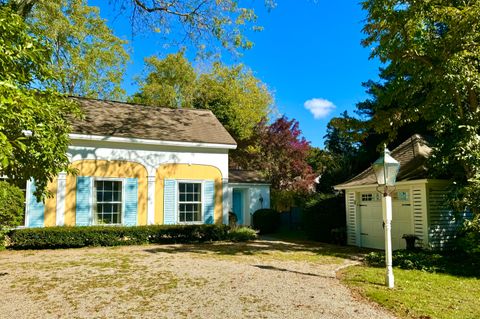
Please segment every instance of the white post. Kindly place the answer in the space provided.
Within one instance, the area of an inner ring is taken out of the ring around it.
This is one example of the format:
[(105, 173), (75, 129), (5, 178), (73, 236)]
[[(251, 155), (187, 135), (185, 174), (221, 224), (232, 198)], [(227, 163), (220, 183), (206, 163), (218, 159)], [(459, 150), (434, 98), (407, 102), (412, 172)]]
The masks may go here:
[(156, 176), (148, 176), (147, 179), (147, 224), (152, 226), (155, 222), (154, 217), (155, 211), (154, 213), (155, 206), (154, 208), (155, 202), (155, 186)]
[(228, 190), (229, 186), (228, 179), (224, 178), (222, 180), (222, 223), (226, 225), (229, 225), (229, 208), (230, 194)]
[(392, 210), (392, 199), (389, 194), (385, 193), (384, 196), (385, 201), (384, 214), (384, 221), (385, 227), (384, 225), (385, 237), (385, 251), (386, 273), (386, 285), (389, 289), (394, 287), (394, 279), (392, 263), (392, 247), (391, 232)]
[(57, 181), (57, 192), (56, 197), (57, 195), (56, 210), (56, 226), (64, 226), (65, 207), (66, 189), (66, 180), (67, 176), (66, 172), (61, 172), (58, 174)]

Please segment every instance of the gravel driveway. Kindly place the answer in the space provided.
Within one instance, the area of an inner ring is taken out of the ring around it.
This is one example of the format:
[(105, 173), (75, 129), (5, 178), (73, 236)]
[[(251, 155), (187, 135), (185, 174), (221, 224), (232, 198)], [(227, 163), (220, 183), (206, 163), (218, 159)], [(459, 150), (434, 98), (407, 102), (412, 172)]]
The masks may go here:
[(242, 318), (394, 318), (390, 314), (377, 307), (355, 298), (335, 277), (335, 270), (356, 263), (350, 252), (337, 253), (338, 247), (299, 244), (271, 241), (258, 241), (247, 244), (219, 243), (194, 245), (140, 246), (105, 248), (94, 248), (42, 251), (0, 251), (0, 285), (2, 292), (0, 307), (0, 318)]

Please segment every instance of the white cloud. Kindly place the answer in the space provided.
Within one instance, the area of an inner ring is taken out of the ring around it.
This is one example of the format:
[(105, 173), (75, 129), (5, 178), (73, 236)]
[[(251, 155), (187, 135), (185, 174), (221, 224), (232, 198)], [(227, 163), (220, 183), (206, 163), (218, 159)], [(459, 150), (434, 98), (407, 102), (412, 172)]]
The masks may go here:
[(312, 113), (315, 119), (319, 119), (327, 117), (331, 111), (333, 111), (336, 107), (332, 102), (325, 99), (319, 98), (314, 98), (304, 102), (304, 107)]

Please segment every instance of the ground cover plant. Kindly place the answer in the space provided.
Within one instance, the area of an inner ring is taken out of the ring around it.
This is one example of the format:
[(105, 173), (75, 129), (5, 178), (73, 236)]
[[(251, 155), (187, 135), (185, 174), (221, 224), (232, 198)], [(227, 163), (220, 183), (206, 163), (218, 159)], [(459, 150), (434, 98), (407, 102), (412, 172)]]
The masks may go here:
[(415, 251), (394, 251), (393, 260), (395, 280), (395, 289), (387, 289), (384, 284), (385, 271), (384, 254), (380, 252), (373, 252), (366, 256), (364, 265), (352, 267), (342, 270), (340, 277), (346, 284), (363, 296), (394, 312), (398, 316), (404, 318), (437, 318), (441, 319), (454, 318), (480, 318), (480, 267), (479, 260), (460, 252), (455, 253), (451, 252), (445, 253), (419, 250)]

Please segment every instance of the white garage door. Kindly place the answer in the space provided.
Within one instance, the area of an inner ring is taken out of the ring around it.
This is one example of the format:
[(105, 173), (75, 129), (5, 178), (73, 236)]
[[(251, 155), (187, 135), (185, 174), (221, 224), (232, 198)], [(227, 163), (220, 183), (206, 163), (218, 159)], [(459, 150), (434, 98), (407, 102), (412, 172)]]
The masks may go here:
[[(384, 249), (384, 233), (382, 207), (381, 194), (370, 192), (360, 194), (360, 224), (361, 246), (366, 247), (380, 249)], [(412, 213), (409, 194), (407, 190), (400, 190), (393, 194), (392, 241), (392, 245), (393, 249), (405, 249), (405, 242), (402, 238), (403, 234), (408, 234), (412, 233)]]

